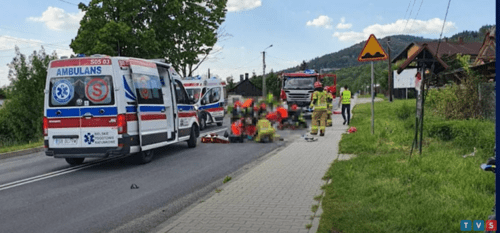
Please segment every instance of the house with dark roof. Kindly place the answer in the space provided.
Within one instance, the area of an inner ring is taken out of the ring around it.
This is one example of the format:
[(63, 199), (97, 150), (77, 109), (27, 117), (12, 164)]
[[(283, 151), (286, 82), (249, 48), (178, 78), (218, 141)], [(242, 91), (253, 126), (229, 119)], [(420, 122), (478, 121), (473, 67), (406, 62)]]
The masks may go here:
[(228, 94), (236, 95), (240, 95), (247, 98), (254, 97), (258, 97), (262, 96), (262, 90), (256, 86), (252, 83), (250, 81), (247, 76), (245, 79), (240, 81), (236, 86), (229, 90), (228, 89)]
[(428, 42), (412, 42), (398, 55), (390, 62), (394, 63), (401, 60), (406, 60), (398, 68), (397, 72), (400, 73), (407, 68), (416, 68), (410, 65), (415, 61), (427, 63), (426, 67), (427, 69), (434, 68), (433, 72), (436, 74), (441, 73), (445, 79), (433, 80), (436, 85), (441, 85), (447, 82), (447, 80), (452, 80), (456, 82), (460, 82), (460, 78), (455, 74), (461, 70), (447, 70), (450, 66), (449, 62), (455, 59), (456, 54), (466, 55), (470, 55), (472, 61), (476, 60), (478, 56), (483, 43), (479, 42), (464, 42), (460, 37), (458, 42), (450, 42), (446, 40), (440, 42), (436, 41)]

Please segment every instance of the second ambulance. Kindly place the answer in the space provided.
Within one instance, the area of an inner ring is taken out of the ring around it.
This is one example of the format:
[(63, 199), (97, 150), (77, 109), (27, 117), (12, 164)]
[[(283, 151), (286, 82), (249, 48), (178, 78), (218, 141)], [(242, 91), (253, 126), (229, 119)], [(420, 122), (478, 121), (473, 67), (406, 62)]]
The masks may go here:
[(208, 79), (201, 79), (201, 77), (189, 77), (182, 80), (182, 82), (191, 99), (196, 105), (198, 109), (198, 117), (200, 125), (200, 130), (205, 129), (208, 123), (215, 123), (219, 126), (222, 126), (225, 113), (224, 105), (225, 107), (226, 89), (226, 83), (215, 77)]

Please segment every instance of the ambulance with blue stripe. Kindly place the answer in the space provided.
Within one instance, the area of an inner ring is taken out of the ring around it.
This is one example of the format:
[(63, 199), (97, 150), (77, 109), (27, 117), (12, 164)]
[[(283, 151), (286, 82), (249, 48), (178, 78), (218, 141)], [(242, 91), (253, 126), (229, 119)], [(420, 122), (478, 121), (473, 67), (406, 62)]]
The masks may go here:
[(117, 156), (132, 155), (140, 164), (152, 161), (154, 149), (187, 140), (188, 147), (196, 147), (199, 128), (197, 110), (189, 98), (182, 84), (180, 75), (168, 64), (158, 61), (121, 57), (111, 57), (100, 55), (94, 55), (90, 57), (81, 57), (51, 61), (49, 65), (45, 90), (44, 113), (43, 125), (45, 154), (57, 158), (65, 158), (70, 165), (82, 164), (86, 157), (104, 158)]
[(182, 82), (190, 98), (198, 109), (198, 117), (200, 125), (200, 131), (206, 128), (207, 124), (214, 123), (218, 126), (222, 126), (225, 113), (225, 106), (227, 95), (225, 82), (215, 77), (208, 79), (201, 79), (201, 77), (186, 77)]

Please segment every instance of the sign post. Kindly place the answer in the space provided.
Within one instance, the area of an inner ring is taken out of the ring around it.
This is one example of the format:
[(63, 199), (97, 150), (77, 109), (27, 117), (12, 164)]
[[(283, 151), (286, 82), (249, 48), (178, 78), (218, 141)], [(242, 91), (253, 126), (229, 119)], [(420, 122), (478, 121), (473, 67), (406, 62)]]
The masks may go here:
[(363, 49), (358, 57), (358, 61), (361, 62), (371, 61), (371, 89), (372, 105), (371, 109), (372, 113), (372, 136), (374, 133), (374, 97), (375, 99), (374, 90), (374, 68), (373, 61), (377, 61), (384, 60), (388, 59), (388, 55), (380, 45), (380, 44), (373, 34), (371, 34), (366, 43)]

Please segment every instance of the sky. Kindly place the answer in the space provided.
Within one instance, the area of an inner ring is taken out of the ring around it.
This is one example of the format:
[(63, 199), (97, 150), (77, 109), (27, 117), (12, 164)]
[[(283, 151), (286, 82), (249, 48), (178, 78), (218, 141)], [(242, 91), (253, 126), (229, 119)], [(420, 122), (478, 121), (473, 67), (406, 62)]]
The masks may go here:
[[(255, 72), (259, 76), (263, 71), (263, 51), (265, 51), (266, 73), (296, 66), (303, 61), (308, 61), (317, 57), (344, 49), (367, 39), (371, 33), (380, 38), (392, 35), (406, 34), (434, 39), (438, 39), (443, 28), (443, 38), (465, 30), (478, 30), (482, 25), (495, 24), (495, 0), (451, 0), (446, 21), (443, 27), (448, 1), (444, 0), (431, 1), (427, 0), (379, 0), (375, 1), (361, 0), (336, 1), (326, 0), (228, 0), (226, 19), (221, 26), (227, 35), (220, 39), (214, 47), (215, 52), (195, 71), (193, 75), (206, 75), (209, 68), (211, 76), (227, 77), (232, 76), (238, 81), (240, 74)], [(0, 87), (10, 83), (7, 77), (9, 69), (7, 65), (15, 55), (14, 49), (17, 44), (23, 54), (29, 55), (43, 46), (48, 54), (55, 50), (59, 56), (68, 56), (74, 53), (69, 47), (70, 41), (76, 37), (80, 20), (86, 14), (77, 8), (78, 0), (19, 0), (17, 1), (3, 1), (0, 27)], [(82, 0), (86, 4), (91, 0)]]

